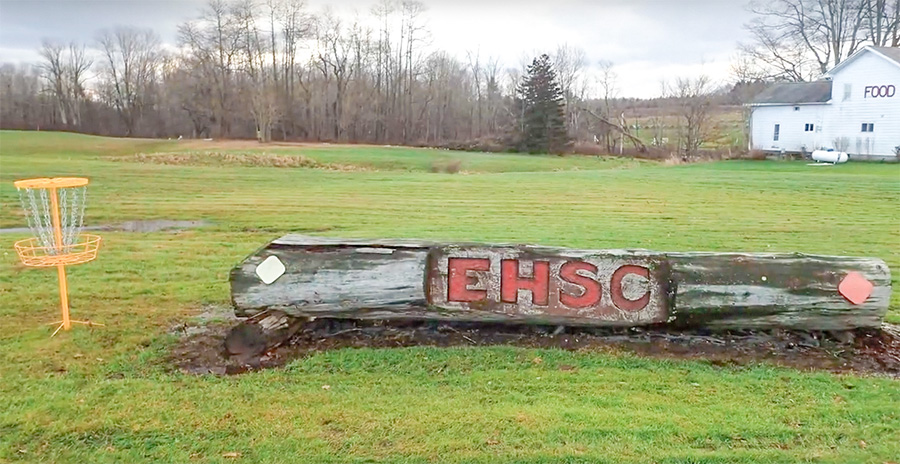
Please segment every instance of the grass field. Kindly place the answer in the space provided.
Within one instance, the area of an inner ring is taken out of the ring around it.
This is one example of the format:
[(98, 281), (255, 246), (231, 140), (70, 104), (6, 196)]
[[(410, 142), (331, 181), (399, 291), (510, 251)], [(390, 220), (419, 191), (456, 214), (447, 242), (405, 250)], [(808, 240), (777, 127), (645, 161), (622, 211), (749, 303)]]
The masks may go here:
[[(769, 366), (717, 367), (709, 363), (651, 360), (616, 352), (574, 352), (506, 347), (470, 348), (345, 349), (317, 354), (279, 369), (225, 378), (174, 373), (166, 362), (171, 326), (229, 302), (227, 279), (229, 268), (267, 241), (288, 231), (347, 237), (413, 237), (427, 239), (518, 242), (591, 248), (621, 247), (675, 250), (790, 251), (882, 257), (893, 268), (895, 289), (900, 271), (900, 165), (856, 164), (811, 168), (802, 163), (734, 162), (672, 166), (615, 159), (477, 154), (398, 148), (330, 146), (258, 146), (244, 142), (214, 143), (113, 139), (68, 134), (0, 132), (0, 227), (24, 226), (12, 180), (36, 176), (83, 175), (91, 177), (86, 222), (95, 225), (139, 219), (206, 219), (211, 226), (178, 232), (139, 233), (107, 232), (98, 261), (70, 269), (73, 316), (107, 323), (106, 329), (77, 329), (51, 339), (46, 325), (58, 312), (55, 272), (20, 267), (11, 244), (28, 234), (0, 234), (0, 462), (294, 462), (307, 463), (806, 462), (895, 462), (900, 460), (900, 382), (892, 379), (797, 371)], [(129, 155), (210, 151), (272, 153), (366, 168), (358, 171), (130, 162)], [(464, 174), (431, 173), (432, 165), (460, 159)], [(895, 291), (888, 319), (900, 323), (900, 291)]]

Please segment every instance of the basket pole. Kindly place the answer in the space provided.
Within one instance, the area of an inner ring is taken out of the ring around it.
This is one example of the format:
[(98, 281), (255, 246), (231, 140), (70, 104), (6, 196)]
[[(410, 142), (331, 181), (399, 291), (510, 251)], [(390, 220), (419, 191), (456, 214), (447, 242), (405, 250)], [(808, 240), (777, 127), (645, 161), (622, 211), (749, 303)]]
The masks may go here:
[(60, 300), (62, 316), (62, 327), (66, 330), (70, 330), (71, 326), (69, 311), (67, 285), (67, 278), (64, 264), (60, 264), (57, 266), (58, 272), (60, 294)]
[[(58, 274), (61, 312), (62, 314), (62, 328), (65, 330), (70, 330), (71, 324), (69, 313), (67, 282), (67, 278), (64, 264), (57, 264)], [(57, 253), (62, 253), (63, 249), (63, 244), (60, 215), (58, 197), (56, 188), (50, 188), (51, 210)]]

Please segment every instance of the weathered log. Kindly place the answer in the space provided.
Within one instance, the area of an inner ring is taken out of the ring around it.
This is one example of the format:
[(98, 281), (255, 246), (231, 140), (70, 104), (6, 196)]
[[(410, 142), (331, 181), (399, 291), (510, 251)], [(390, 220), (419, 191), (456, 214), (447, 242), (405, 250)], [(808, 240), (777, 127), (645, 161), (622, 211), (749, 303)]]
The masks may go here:
[(293, 316), (365, 319), (429, 319), (599, 326), (633, 326), (659, 324), (717, 328), (792, 328), (810, 330), (844, 330), (859, 327), (878, 327), (887, 311), (891, 290), (890, 271), (880, 259), (790, 254), (698, 253), (661, 253), (643, 250), (579, 250), (523, 245), (449, 245), (413, 240), (350, 240), (319, 238), (291, 234), (270, 242), (231, 271), (232, 300), (237, 316), (250, 316), (271, 308)]

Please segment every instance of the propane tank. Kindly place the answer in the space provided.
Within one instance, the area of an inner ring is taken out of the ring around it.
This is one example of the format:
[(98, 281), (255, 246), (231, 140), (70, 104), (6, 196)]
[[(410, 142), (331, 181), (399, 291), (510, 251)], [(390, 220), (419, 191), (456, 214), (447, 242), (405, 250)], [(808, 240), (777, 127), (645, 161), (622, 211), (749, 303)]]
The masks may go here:
[(848, 154), (845, 152), (841, 152), (829, 150), (814, 150), (811, 155), (812, 159), (818, 162), (822, 162), (835, 164), (844, 163), (849, 160)]

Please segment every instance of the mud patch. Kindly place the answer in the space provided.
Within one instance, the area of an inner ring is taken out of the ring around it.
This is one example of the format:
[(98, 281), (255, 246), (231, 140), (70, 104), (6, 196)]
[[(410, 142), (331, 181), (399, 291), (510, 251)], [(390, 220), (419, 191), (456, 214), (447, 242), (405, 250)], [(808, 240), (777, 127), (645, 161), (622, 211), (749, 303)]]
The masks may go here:
[(135, 162), (141, 163), (171, 165), (210, 166), (268, 167), (283, 168), (305, 168), (338, 171), (368, 171), (373, 169), (363, 166), (333, 163), (323, 163), (299, 154), (286, 155), (272, 153), (203, 151), (205, 152), (180, 152), (142, 153), (133, 155), (107, 158), (114, 161)]
[(184, 326), (177, 329), (180, 339), (170, 354), (171, 365), (185, 373), (226, 375), (279, 366), (321, 351), (345, 348), (375, 347), (380, 348), (416, 346), (484, 346), (501, 345), (531, 348), (557, 348), (576, 351), (626, 352), (657, 359), (703, 360), (718, 366), (739, 366), (760, 363), (768, 363), (804, 370), (819, 370), (839, 373), (876, 374), (900, 378), (900, 327), (887, 324), (880, 330), (870, 329), (836, 333), (771, 330), (750, 330), (719, 333), (632, 329), (593, 329), (514, 325), (420, 321), (363, 321), (318, 319), (308, 323), (286, 344), (268, 352), (258, 359), (240, 360), (228, 357), (224, 350), (224, 338), (234, 324), (221, 322), (202, 325), (202, 329)]

